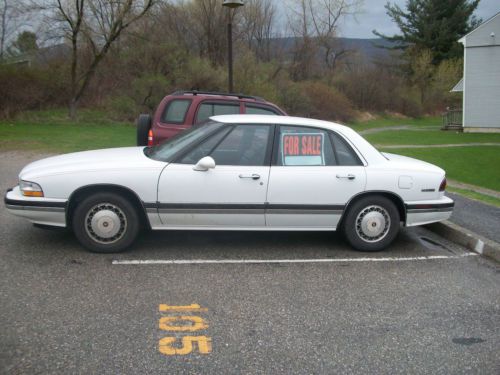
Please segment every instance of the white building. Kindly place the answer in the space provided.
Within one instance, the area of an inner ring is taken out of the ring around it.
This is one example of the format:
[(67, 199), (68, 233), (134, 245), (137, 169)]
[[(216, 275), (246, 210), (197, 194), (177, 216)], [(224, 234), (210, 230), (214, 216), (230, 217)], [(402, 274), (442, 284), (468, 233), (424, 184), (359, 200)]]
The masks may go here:
[(462, 124), (464, 132), (500, 132), (500, 11), (458, 41), (464, 45), (464, 76), (451, 91), (463, 92), (463, 111)]

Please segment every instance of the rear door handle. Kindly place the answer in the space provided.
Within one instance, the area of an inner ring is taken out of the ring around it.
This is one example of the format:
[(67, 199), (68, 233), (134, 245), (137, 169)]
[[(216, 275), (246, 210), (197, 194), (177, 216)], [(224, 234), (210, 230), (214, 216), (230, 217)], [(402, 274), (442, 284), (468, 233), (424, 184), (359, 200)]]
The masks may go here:
[(336, 178), (341, 179), (346, 179), (353, 180), (355, 179), (355, 175), (351, 174), (345, 175), (341, 175), (337, 174), (336, 177)]
[(256, 180), (260, 179), (260, 175), (255, 173), (250, 175), (245, 175), (241, 174), (240, 173), (239, 178), (244, 179), (251, 179)]

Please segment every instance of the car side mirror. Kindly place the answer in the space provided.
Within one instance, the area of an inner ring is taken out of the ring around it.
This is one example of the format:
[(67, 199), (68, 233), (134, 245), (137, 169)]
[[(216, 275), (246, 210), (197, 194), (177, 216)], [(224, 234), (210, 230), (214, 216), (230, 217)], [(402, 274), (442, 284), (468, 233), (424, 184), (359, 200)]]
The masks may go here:
[(216, 165), (214, 160), (211, 156), (206, 156), (199, 160), (195, 166), (194, 165), (193, 170), (198, 171), (207, 171), (207, 170), (215, 168)]

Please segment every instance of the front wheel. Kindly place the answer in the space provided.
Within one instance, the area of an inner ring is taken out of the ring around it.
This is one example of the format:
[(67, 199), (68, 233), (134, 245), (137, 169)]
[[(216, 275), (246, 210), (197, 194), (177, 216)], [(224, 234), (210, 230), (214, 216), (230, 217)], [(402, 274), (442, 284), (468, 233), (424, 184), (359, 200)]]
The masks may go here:
[(139, 216), (134, 206), (121, 196), (113, 193), (99, 193), (88, 197), (81, 202), (75, 210), (73, 217), (73, 230), (77, 238), (82, 245), (92, 252), (105, 253), (112, 253), (121, 252), (131, 245), (138, 235), (140, 227)]
[(353, 204), (349, 209), (346, 215), (343, 225), (344, 234), (349, 243), (357, 250), (364, 251), (379, 251), (384, 249), (391, 244), (396, 237), (400, 226), (400, 216), (397, 208), (391, 200), (382, 196), (370, 196), (361, 199)]

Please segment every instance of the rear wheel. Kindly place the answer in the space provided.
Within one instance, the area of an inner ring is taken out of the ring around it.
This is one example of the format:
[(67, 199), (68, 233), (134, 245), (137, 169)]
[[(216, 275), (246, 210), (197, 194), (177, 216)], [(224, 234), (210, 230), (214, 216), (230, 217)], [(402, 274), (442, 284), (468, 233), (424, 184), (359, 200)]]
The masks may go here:
[(379, 251), (384, 249), (391, 244), (396, 237), (399, 230), (400, 222), (400, 216), (397, 208), (391, 200), (382, 196), (369, 196), (359, 200), (352, 205), (347, 212), (343, 226), (343, 230), (346, 238), (351, 245), (357, 250), (364, 251)]
[(122, 251), (129, 247), (137, 237), (140, 227), (139, 216), (134, 206), (121, 196), (113, 193), (99, 193), (88, 197), (81, 202), (74, 211), (73, 220), (73, 230), (79, 242), (89, 250), (93, 252), (106, 253), (113, 253)]
[(137, 131), (137, 146), (147, 146), (148, 144), (148, 134), (151, 127), (152, 120), (150, 115), (148, 114), (141, 114), (138, 118), (136, 124), (137, 128), (136, 133)]

